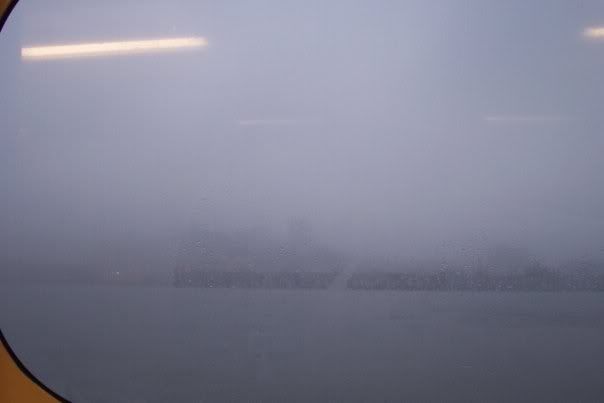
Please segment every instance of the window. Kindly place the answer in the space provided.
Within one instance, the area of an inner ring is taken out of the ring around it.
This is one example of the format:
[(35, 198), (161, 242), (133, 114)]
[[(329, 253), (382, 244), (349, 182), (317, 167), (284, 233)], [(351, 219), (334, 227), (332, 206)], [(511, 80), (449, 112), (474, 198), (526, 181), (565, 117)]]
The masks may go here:
[(519, 401), (599, 401), (604, 363), (603, 340), (604, 256), (603, 116), (604, 8), (602, 2), (424, 1), (111, 1), (22, 0), (0, 33), (0, 229), (0, 327), (25, 365), (49, 387), (72, 401)]

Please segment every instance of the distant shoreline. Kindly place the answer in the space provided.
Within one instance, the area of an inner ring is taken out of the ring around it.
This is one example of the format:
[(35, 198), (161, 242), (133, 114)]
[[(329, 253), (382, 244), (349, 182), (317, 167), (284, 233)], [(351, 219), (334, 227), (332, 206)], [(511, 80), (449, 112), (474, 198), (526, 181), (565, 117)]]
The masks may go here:
[(160, 287), (219, 289), (274, 289), (295, 290), (330, 289), (368, 291), (456, 291), (537, 292), (604, 292), (604, 273), (598, 270), (574, 270), (562, 271), (545, 268), (541, 266), (533, 266), (520, 270), (511, 271), (478, 269), (444, 269), (427, 271), (390, 271), (368, 270), (344, 271), (340, 270), (326, 271), (315, 271), (297, 270), (281, 271), (181, 269), (174, 270), (171, 276), (168, 272), (149, 273), (129, 272), (80, 273), (77, 277), (68, 272), (54, 276), (39, 271), (21, 272), (16, 275), (0, 277), (0, 285), (64, 285)]

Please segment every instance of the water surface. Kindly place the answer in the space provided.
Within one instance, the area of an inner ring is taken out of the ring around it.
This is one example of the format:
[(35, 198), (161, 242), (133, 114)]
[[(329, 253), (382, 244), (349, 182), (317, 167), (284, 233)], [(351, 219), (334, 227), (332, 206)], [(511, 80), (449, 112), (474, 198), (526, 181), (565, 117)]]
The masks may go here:
[(26, 365), (49, 386), (71, 400), (84, 402), (251, 401), (601, 401), (604, 389), (604, 293), (520, 293), (370, 292), (343, 290), (265, 290), (47, 286), (5, 286), (0, 287), (0, 324), (9, 341)]

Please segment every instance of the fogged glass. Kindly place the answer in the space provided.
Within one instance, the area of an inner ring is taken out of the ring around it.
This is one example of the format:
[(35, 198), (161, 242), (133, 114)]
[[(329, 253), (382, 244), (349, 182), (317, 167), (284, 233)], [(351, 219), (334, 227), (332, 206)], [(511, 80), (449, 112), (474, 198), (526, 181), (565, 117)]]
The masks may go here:
[(57, 393), (72, 401), (552, 401), (599, 401), (603, 363), (604, 242), (603, 129), (604, 6), (598, 1), (571, 2), (353, 1), (62, 1), (22, 0), (0, 33), (0, 328), (27, 367)]

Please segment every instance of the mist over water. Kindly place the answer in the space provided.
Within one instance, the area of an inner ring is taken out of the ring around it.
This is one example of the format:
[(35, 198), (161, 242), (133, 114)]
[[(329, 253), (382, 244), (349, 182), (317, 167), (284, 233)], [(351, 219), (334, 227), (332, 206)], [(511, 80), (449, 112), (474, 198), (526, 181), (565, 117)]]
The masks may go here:
[[(192, 227), (221, 231), (263, 230), (263, 236), (286, 239), (288, 221), (301, 218), (310, 222), (316, 239), (348, 254), (413, 259), (451, 259), (480, 254), (502, 243), (527, 249), (538, 259), (554, 265), (573, 259), (603, 259), (604, 188), (600, 185), (602, 139), (602, 44), (582, 37), (583, 29), (604, 12), (600, 2), (531, 4), (520, 2), (465, 4), (450, 2), (385, 2), (378, 7), (371, 2), (306, 2), (297, 5), (268, 1), (241, 4), (186, 2), (169, 8), (159, 2), (96, 5), (64, 2), (51, 6), (35, 0), (18, 6), (2, 34), (4, 102), (2, 148), (2, 256), (6, 259), (95, 264), (114, 248), (131, 249), (130, 253), (163, 256), (166, 265), (177, 248), (175, 240)], [(208, 46), (198, 51), (132, 56), (28, 62), (19, 60), (19, 48), (24, 46), (194, 34), (208, 40)], [(69, 15), (59, 11), (70, 6)]]
[[(603, 348), (602, 301), (604, 292), (604, 79), (604, 1), (360, 1), (111, 1), (20, 0), (0, 36), (0, 327), (26, 365), (54, 390), (74, 401), (579, 401), (602, 401)], [(165, 49), (167, 43), (192, 45)]]

